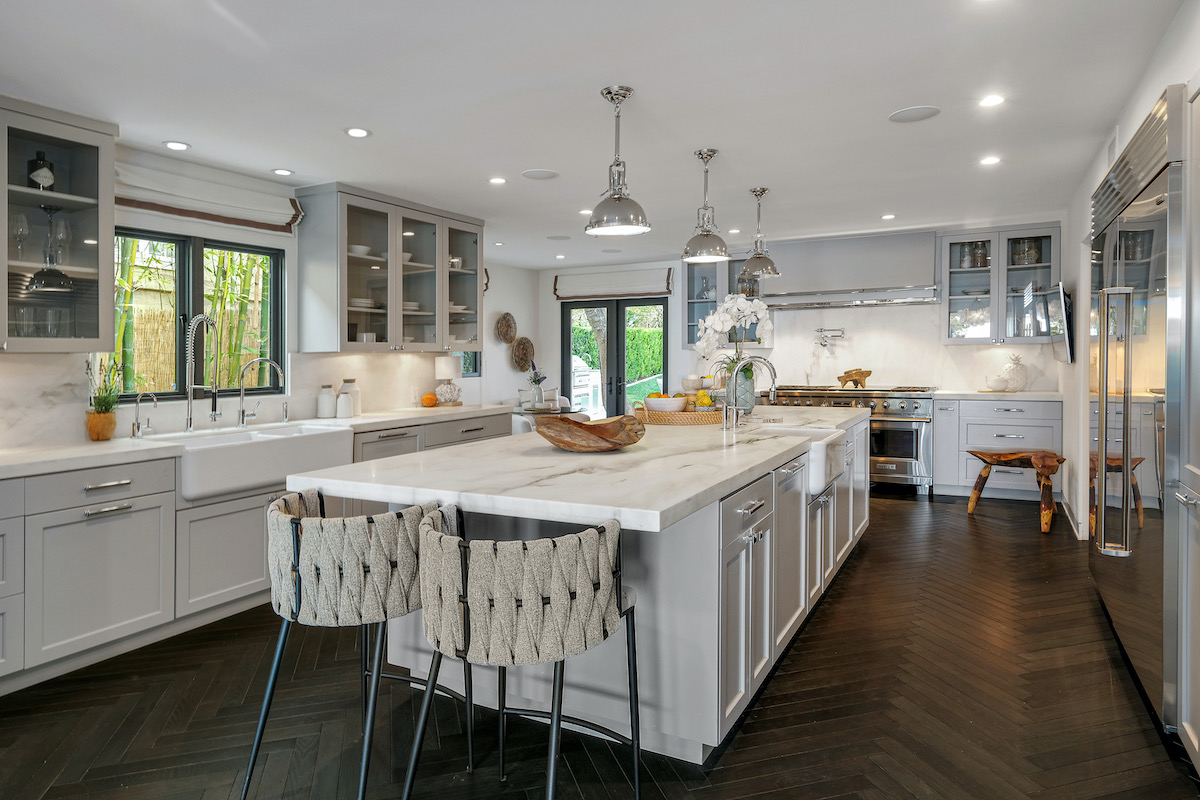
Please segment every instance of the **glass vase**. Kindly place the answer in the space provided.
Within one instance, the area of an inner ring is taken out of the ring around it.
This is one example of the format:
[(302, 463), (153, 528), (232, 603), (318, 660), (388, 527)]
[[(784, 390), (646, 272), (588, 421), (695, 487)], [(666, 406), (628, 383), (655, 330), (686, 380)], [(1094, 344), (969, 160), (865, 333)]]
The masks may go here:
[(535, 408), (539, 408), (544, 405), (545, 400), (545, 396), (543, 388), (540, 384), (533, 384), (531, 392), (531, 405)]
[[(734, 379), (735, 375), (731, 375), (726, 379), (725, 398), (728, 405), (735, 406), (741, 410), (742, 415), (749, 415), (754, 408), (756, 391), (753, 376), (748, 376), (743, 372)], [(734, 394), (736, 385), (736, 397)]]

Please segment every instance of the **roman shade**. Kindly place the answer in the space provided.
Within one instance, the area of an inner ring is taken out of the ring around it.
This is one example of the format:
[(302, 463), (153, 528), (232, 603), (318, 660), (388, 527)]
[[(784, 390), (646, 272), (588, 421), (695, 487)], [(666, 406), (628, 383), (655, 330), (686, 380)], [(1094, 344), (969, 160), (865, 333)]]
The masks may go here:
[(557, 300), (581, 300), (664, 296), (671, 293), (672, 267), (640, 270), (609, 271), (583, 274), (575, 273), (562, 273), (555, 276), (554, 291)]
[(261, 230), (291, 234), (304, 215), (296, 199), (170, 173), (150, 168), (118, 162), (116, 166), (115, 202), (119, 206)]

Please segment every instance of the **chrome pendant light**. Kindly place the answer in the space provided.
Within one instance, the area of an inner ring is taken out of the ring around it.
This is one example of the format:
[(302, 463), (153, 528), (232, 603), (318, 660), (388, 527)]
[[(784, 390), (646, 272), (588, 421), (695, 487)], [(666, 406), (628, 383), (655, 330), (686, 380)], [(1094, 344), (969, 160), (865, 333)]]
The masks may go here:
[(695, 151), (695, 156), (704, 163), (704, 203), (698, 210), (698, 221), (695, 233), (685, 246), (682, 257), (683, 261), (689, 263), (707, 263), (729, 261), (730, 257), (726, 244), (719, 234), (714, 219), (714, 211), (708, 202), (708, 166), (710, 161), (717, 153), (717, 149), (704, 149)]
[(757, 279), (769, 277), (777, 277), (779, 273), (773, 261), (768, 255), (764, 245), (761, 230), (761, 199), (770, 189), (760, 187), (749, 190), (757, 199), (757, 226), (753, 250), (749, 258), (745, 259), (737, 279)]
[(602, 200), (594, 207), (584, 233), (594, 236), (625, 236), (647, 233), (651, 227), (641, 206), (629, 196), (625, 180), (625, 165), (620, 156), (620, 120), (621, 104), (633, 93), (633, 89), (627, 86), (613, 85), (602, 90), (602, 94), (615, 108), (615, 134), (614, 159), (609, 169), (609, 187)]

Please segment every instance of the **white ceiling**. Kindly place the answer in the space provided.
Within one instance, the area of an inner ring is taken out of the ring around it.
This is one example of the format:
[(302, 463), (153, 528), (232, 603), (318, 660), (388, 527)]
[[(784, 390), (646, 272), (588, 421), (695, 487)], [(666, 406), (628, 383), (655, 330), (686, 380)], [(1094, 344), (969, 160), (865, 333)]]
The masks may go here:
[[(126, 146), (162, 152), (161, 141), (174, 138), (194, 145), (182, 158), (267, 178), (272, 167), (292, 168), (294, 186), (337, 180), (487, 220), (487, 259), (535, 269), (676, 258), (692, 231), (701, 197), (701, 166), (691, 153), (702, 146), (721, 150), (711, 164), (711, 201), (732, 248), (749, 247), (754, 223), (753, 185), (771, 187), (763, 206), (766, 241), (826, 234), (1010, 220), (1041, 221), (1062, 212), (1182, 1), (1178, 0), (609, 0), (603, 4), (550, 0), (390, 0), (120, 0), (69, 0), (52, 4), (9, 3), (0, 32), (0, 93), (118, 123)], [(635, 87), (622, 115), (622, 144), (631, 195), (644, 206), (654, 230), (645, 236), (597, 239), (584, 235), (582, 215), (605, 189), (612, 152), (612, 108), (598, 92), (613, 82)], [(888, 113), (917, 103), (941, 106), (941, 116), (915, 124), (890, 123)], [(532, 182), (519, 174), (530, 167), (556, 169), (559, 179)], [(1009, 100), (995, 109), (979, 108), (978, 99), (995, 91)], [(351, 125), (369, 128), (375, 135), (354, 141), (342, 132)], [(981, 167), (978, 159), (993, 152), (1004, 159), (997, 167)]]

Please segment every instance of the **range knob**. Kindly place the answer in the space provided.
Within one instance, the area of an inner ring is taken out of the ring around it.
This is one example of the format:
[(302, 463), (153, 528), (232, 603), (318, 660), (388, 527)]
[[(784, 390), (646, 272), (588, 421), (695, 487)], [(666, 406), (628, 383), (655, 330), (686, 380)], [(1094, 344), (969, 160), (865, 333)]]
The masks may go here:
[(920, 402), (918, 401), (914, 401), (913, 404), (913, 409), (919, 409), (920, 407)]
[(806, 406), (811, 406), (814, 404), (813, 403), (812, 399), (808, 399), (804, 402)]
[(872, 400), (868, 402), (868, 405), (870, 409), (874, 410), (877, 406), (876, 401)]
[(885, 400), (883, 401), (882, 402), (882, 407), (887, 410), (890, 406), (889, 405), (889, 401)]
[(905, 401), (900, 401), (899, 406), (900, 409), (903, 410), (907, 408), (907, 405)]

